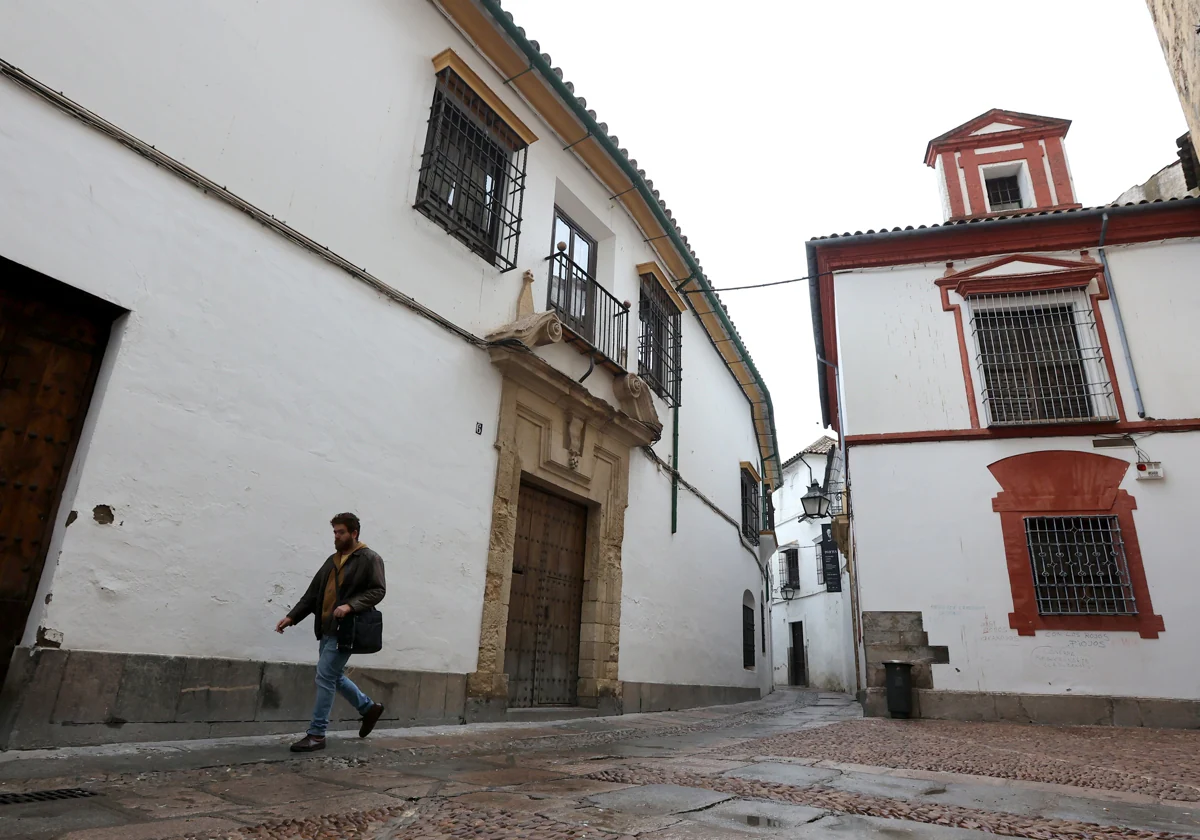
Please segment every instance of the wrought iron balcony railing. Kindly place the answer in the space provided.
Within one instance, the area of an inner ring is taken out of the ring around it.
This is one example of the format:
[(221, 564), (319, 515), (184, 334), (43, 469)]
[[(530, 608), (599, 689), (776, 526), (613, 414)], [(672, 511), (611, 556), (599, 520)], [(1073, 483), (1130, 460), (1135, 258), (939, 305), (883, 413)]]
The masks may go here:
[(549, 256), (550, 264), (548, 308), (558, 313), (563, 326), (566, 341), (579, 347), (583, 352), (598, 355), (597, 361), (617, 373), (627, 372), (629, 304), (621, 302), (596, 282), (590, 274), (579, 266), (563, 251)]

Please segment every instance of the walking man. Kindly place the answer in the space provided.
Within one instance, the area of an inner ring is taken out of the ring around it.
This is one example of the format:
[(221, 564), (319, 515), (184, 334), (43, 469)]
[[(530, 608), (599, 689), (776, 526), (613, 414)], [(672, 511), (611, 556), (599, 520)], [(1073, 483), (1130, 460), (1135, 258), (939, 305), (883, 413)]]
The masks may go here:
[(337, 621), (352, 613), (360, 612), (378, 604), (385, 596), (384, 565), (381, 556), (359, 541), (360, 521), (354, 513), (340, 513), (332, 518), (335, 553), (327, 559), (316, 574), (304, 595), (287, 616), (278, 622), (276, 632), (280, 633), (313, 613), (319, 648), (316, 682), (316, 698), (311, 722), (305, 737), (291, 746), (292, 752), (310, 752), (325, 749), (326, 734), (336, 690), (363, 716), (358, 736), (366, 738), (378, 721), (385, 707), (368, 698), (343, 672), (351, 654), (338, 650)]

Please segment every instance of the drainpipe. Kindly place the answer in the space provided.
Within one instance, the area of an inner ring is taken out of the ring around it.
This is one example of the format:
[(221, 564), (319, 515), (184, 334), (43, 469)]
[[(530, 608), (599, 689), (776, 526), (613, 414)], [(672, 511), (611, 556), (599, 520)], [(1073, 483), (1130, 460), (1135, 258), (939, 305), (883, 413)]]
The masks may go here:
[(1102, 223), (1098, 251), (1103, 269), (1123, 351), (1133, 387), (1138, 417), (1144, 419), (1146, 415), (1138, 379), (1130, 351), (1117, 294), (1104, 248), (1109, 217), (1108, 212), (1103, 212), (1102, 217)]
[(673, 467), (671, 497), (671, 534), (677, 533), (678, 527), (678, 501), (679, 479), (679, 405), (675, 404), (673, 411), (672, 469)]
[(575, 95), (530, 42), (497, 0), (478, 0), (482, 6), (524, 54), (532, 66), (560, 97), (585, 128), (595, 143), (604, 149), (626, 176), (645, 202), (687, 266), (739, 354), (761, 394), (771, 436), (769, 460), (773, 460), (781, 477), (782, 467), (777, 448), (777, 438), (771, 397), (761, 376), (701, 268), (646, 182), (598, 123), (578, 101)]

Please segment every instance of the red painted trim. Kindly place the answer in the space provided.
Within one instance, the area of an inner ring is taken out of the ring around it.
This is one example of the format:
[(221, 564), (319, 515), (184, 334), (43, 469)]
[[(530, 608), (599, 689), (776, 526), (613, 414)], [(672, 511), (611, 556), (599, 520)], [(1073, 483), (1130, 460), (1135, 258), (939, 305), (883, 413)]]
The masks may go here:
[[(949, 299), (949, 285), (944, 285), (945, 278), (936, 282), (940, 288), (943, 310), (954, 312), (957, 338), (960, 352), (960, 359), (964, 381), (971, 425), (972, 429), (978, 429), (980, 425), (977, 406), (973, 390), (971, 370), (971, 361), (966, 342), (964, 323), (960, 305), (951, 303)], [(947, 277), (952, 277), (953, 263), (947, 263)]]
[(952, 218), (964, 216), (966, 211), (963, 201), (962, 187), (960, 181), (958, 164), (954, 154), (950, 151), (941, 154), (943, 173), (946, 184)]
[[(1101, 220), (1098, 216), (1032, 215), (1027, 219), (999, 224), (947, 225), (914, 233), (895, 234), (864, 241), (815, 240), (809, 243), (815, 252), (819, 275), (818, 286), (825, 346), (832, 362), (837, 364), (837, 331), (831, 272), (897, 265), (955, 261), (1017, 252), (1058, 251), (1093, 248), (1097, 245)], [(1107, 244), (1114, 245), (1200, 236), (1200, 200), (1140, 207), (1136, 212), (1115, 213), (1110, 217)], [(1030, 433), (1031, 427), (993, 429), (899, 433), (917, 435), (922, 440), (952, 439), (960, 433), (997, 437), (1042, 436)], [(832, 428), (841, 431), (835, 373), (824, 365)], [(892, 442), (892, 435), (852, 436), (846, 440), (862, 444)], [(1128, 430), (1103, 426), (1101, 431), (1073, 427), (1071, 434), (1102, 434)], [(1058, 425), (1044, 434), (1063, 434)], [(1160, 430), (1192, 430), (1200, 425)], [(1150, 422), (1200, 422), (1196, 421), (1145, 421)]]
[[(980, 427), (972, 377), (971, 354), (967, 344), (959, 305), (950, 303), (948, 293), (951, 288), (962, 298), (972, 294), (1013, 293), (1084, 287), (1096, 278), (1098, 291), (1088, 296), (1106, 369), (1120, 422), (1127, 419), (1116, 375), (1112, 351), (1097, 300), (1108, 299), (1109, 293), (1100, 264), (1090, 259), (1077, 261), (1027, 254), (1013, 254), (961, 272), (952, 272), (952, 263), (948, 264), (947, 275), (934, 282), (941, 290), (943, 310), (955, 312), (957, 333), (965, 385), (968, 397), (972, 429)], [(1061, 270), (1030, 273), (980, 276), (984, 273), (1015, 262), (1043, 265)]]
[(1061, 137), (1052, 135), (1045, 138), (1046, 147), (1052, 175), (1059, 204), (1070, 204), (1075, 202)]
[[(822, 317), (824, 347), (827, 361), (834, 365), (838, 365), (835, 290), (834, 277), (823, 255), (818, 253), (818, 265), (819, 277), (818, 284)], [(825, 389), (828, 396), (831, 427), (837, 432), (841, 433), (841, 424), (839, 398), (835, 369), (823, 364), (819, 364), (825, 378)]]
[(966, 179), (969, 206), (966, 212), (967, 217), (988, 213), (988, 206), (984, 198), (983, 185), (979, 165), (975, 154), (971, 149), (960, 151), (959, 163)]
[(1014, 253), (975, 267), (958, 272), (947, 272), (943, 279), (936, 282), (942, 284), (947, 278), (970, 278), (978, 275), (1015, 262), (1021, 262), (1036, 265), (1042, 265), (1054, 268), (1070, 269), (1087, 268), (1094, 270), (1099, 266), (1094, 260), (1089, 259), (1077, 260), (1069, 260), (1038, 254)]
[(967, 178), (969, 192), (971, 199), (971, 210), (964, 215), (971, 217), (990, 215), (983, 193), (983, 182), (982, 167), (997, 164), (1026, 162), (1033, 190), (1034, 209), (1051, 208), (1053, 204), (1043, 159), (1044, 151), (1039, 136), (1022, 141), (1020, 148), (987, 153), (980, 153), (970, 149), (959, 150), (961, 157), (960, 161)]
[(1046, 173), (1046, 166), (1044, 160), (1044, 151), (1039, 140), (1029, 140), (1024, 143), (1025, 154), (1024, 158), (1028, 167), (1035, 194), (1036, 207), (1048, 207), (1054, 205)]
[[(922, 231), (915, 235), (893, 234), (866, 241), (841, 242), (837, 239), (817, 240), (811, 243), (817, 250), (823, 271), (839, 271), (896, 265), (955, 261), (1017, 252), (1078, 250), (1097, 247), (1101, 221), (1099, 216), (1076, 217), (1067, 213), (1059, 216), (1034, 215), (1008, 223), (947, 225)], [(1137, 213), (1115, 213), (1111, 215), (1106, 244), (1115, 245), (1200, 236), (1200, 199), (1142, 206)]]
[(943, 139), (927, 146), (926, 165), (933, 167), (937, 156), (946, 152), (957, 152), (997, 146), (1022, 144), (1027, 141), (1044, 139), (1052, 136), (1060, 139), (1066, 135), (1066, 130), (1060, 131), (1056, 127), (1032, 126), (1007, 131)]
[(945, 278), (934, 282), (937, 286), (951, 287), (961, 296), (985, 294), (1030, 292), (1084, 287), (1103, 270), (1097, 265), (1089, 268), (1058, 272), (1051, 272), (957, 279)]
[(1023, 438), (1097, 436), (1153, 431), (1158, 432), (1179, 432), (1200, 431), (1200, 418), (1183, 418), (1174, 420), (1154, 420), (1114, 421), (1102, 423), (1072, 423), (1020, 426), (1002, 426), (978, 428), (937, 430), (850, 435), (844, 437), (847, 447), (854, 446), (983, 439), (1004, 439)]
[[(967, 215), (959, 217), (952, 217), (946, 222), (954, 222), (968, 220), (974, 221), (1012, 217), (1013, 211), (1003, 211), (999, 212)], [(1057, 205), (1046, 207), (1029, 208), (1020, 212), (1030, 215), (1052, 213), (1058, 211), (1082, 209), (1082, 205), (1076, 204)]]
[(1098, 301), (1109, 299), (1109, 290), (1101, 267), (1097, 265), (1099, 271), (1097, 275), (1098, 291), (1089, 296), (1099, 339), (1103, 353), (1110, 384), (1117, 409), (1119, 420), (1123, 422), (1127, 420), (1124, 404), (1116, 373), (1115, 363), (1107, 332)]
[[(1038, 630), (1135, 631), (1143, 638), (1156, 638), (1166, 627), (1162, 617), (1154, 613), (1132, 512), (1137, 508), (1135, 498), (1118, 487), (1129, 467), (1127, 461), (1087, 452), (1053, 450), (1025, 453), (995, 462), (987, 467), (1003, 489), (993, 499), (993, 508), (1000, 516), (1014, 609), (1009, 616), (1010, 627), (1017, 630), (1019, 635), (1034, 636)], [(1081, 515), (1117, 515), (1138, 614), (1129, 616), (1044, 616), (1038, 613), (1032, 567), (1029, 555), (1024, 520), (1030, 516), (1076, 516)]]

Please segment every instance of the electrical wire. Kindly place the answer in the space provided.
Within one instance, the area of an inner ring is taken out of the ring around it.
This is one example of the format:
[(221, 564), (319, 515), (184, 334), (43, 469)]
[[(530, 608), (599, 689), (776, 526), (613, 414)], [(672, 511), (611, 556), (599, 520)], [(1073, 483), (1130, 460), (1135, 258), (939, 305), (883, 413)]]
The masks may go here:
[[(695, 290), (678, 290), (683, 294), (693, 294), (702, 293), (709, 291), (716, 293), (739, 290), (763, 288), (807, 281), (812, 279), (812, 275), (803, 277), (773, 282), (732, 287), (717, 288), (709, 290), (693, 289)], [(833, 272), (822, 272), (815, 276), (819, 276), (833, 275)]]

